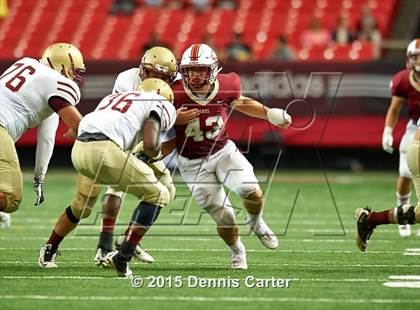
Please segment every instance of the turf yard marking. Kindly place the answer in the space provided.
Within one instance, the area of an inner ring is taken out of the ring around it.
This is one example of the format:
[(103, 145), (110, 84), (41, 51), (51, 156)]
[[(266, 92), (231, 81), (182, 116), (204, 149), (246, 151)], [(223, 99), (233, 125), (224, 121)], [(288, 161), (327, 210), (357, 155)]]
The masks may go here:
[(222, 297), (190, 296), (143, 296), (69, 296), (38, 295), (0, 295), (0, 299), (6, 299), (19, 300), (23, 299), (38, 300), (63, 300), (84, 301), (101, 300), (105, 301), (130, 300), (168, 301), (179, 301), (202, 302), (218, 302), (220, 301), (246, 303), (253, 302), (290, 302), (313, 303), (333, 303), (364, 304), (368, 303), (381, 304), (420, 304), (420, 299), (413, 299), (409, 300), (405, 299), (345, 299), (323, 298), (302, 298), (284, 297), (276, 298), (254, 297)]
[[(335, 264), (329, 262), (329, 267), (364, 267), (380, 268), (389, 267), (412, 268), (420, 268), (420, 265), (406, 264), (343, 264), (339, 262)], [(200, 262), (182, 262), (164, 261), (162, 260), (158, 262), (161, 264), (178, 265), (183, 266), (188, 265), (201, 266), (199, 265), (208, 266), (224, 266), (224, 263)], [(305, 264), (295, 263), (297, 264), (289, 263), (281, 263), (275, 264), (279, 266), (304, 267), (323, 267), (326, 265), (321, 262), (319, 263)], [(93, 265), (93, 260), (91, 261), (70, 261), (56, 262), (60, 265), (77, 264), (85, 265), (86, 264)], [(33, 261), (0, 261), (0, 264), (38, 264), (35, 260)], [(254, 263), (251, 265), (260, 266), (274, 266), (270, 263)]]
[(389, 280), (395, 280), (393, 281), (388, 281), (382, 284), (385, 285), (383, 286), (394, 288), (420, 288), (420, 275), (391, 275), (390, 277), (389, 275)]
[[(294, 242), (292, 243), (301, 242), (315, 243), (317, 242), (326, 243), (324, 242), (335, 243), (355, 243), (354, 238), (348, 239), (324, 239), (317, 237), (313, 239), (309, 239), (281, 238), (281, 242)], [(205, 238), (193, 237), (195, 236), (188, 237), (186, 236), (180, 237), (172, 235), (154, 235), (152, 234), (147, 236), (149, 240), (155, 237), (161, 237), (176, 238), (176, 241), (205, 241), (210, 242), (219, 241), (219, 236), (213, 236)], [(37, 240), (46, 241), (46, 237), (0, 237), (0, 242), (1, 240), (8, 241), (22, 241)], [(98, 235), (92, 236), (75, 236), (67, 237), (66, 240), (98, 240), (99, 236), (99, 232)], [(375, 240), (375, 243), (395, 243), (395, 240), (390, 240), (383, 239), (379, 240)], [(405, 240), (408, 242), (412, 241), (413, 243), (417, 240)]]
[[(17, 275), (12, 276), (4, 276), (0, 277), (0, 278), (5, 279), (35, 279), (60, 280), (64, 279), (73, 280), (103, 280), (107, 279), (128, 280), (120, 277), (113, 277), (91, 276), (35, 276)], [(364, 278), (366, 279), (360, 278), (341, 279), (319, 278), (293, 278), (290, 280), (294, 281), (317, 282), (383, 282), (385, 279)], [(244, 280), (244, 277), (235, 277), (238, 279)], [(187, 279), (185, 278), (182, 280), (187, 281)]]
[(393, 282), (394, 281), (388, 281), (390, 282), (385, 282), (383, 285), (387, 287), (396, 288), (420, 288), (420, 281), (407, 281), (401, 282), (397, 281)]
[[(196, 249), (182, 248), (178, 249), (174, 248), (147, 248), (148, 251), (163, 252), (227, 252), (229, 249)], [(348, 254), (353, 254), (359, 252), (356, 250), (281, 250), (277, 249), (276, 252), (287, 253), (325, 253)], [(88, 251), (93, 252), (95, 248), (86, 248), (71, 247), (67, 248), (60, 249), (61, 252), (70, 251)], [(0, 248), (0, 250), (15, 251), (36, 251), (40, 248)], [(369, 251), (369, 254), (401, 254), (401, 252), (397, 251)], [(271, 251), (262, 249), (260, 250), (251, 249), (247, 249), (246, 252), (255, 252), (266, 253)]]
[(392, 275), (388, 277), (390, 278), (388, 279), (393, 280), (416, 280), (420, 281), (420, 275)]
[(405, 250), (404, 255), (413, 256), (415, 256), (420, 255), (420, 248), (408, 248), (406, 249)]

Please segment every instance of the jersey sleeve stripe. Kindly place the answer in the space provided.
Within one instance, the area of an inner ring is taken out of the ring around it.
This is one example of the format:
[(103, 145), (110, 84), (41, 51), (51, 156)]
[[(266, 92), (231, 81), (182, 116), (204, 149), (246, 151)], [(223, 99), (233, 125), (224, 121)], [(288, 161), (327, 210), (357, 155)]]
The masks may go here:
[(171, 118), (169, 113), (165, 106), (164, 105), (162, 106), (164, 111), (166, 112), (168, 120), (167, 124), (171, 124), (172, 122), (171, 123)]
[(58, 82), (59, 85), (65, 86), (72, 90), (73, 93), (76, 98), (78, 98), (78, 93), (74, 87), (72, 85), (59, 81)]
[(68, 94), (74, 99), (75, 103), (77, 103), (77, 98), (73, 95), (75, 94), (73, 94), (69, 91), (65, 89), (61, 88), (57, 88), (58, 91), (60, 91), (64, 92)]

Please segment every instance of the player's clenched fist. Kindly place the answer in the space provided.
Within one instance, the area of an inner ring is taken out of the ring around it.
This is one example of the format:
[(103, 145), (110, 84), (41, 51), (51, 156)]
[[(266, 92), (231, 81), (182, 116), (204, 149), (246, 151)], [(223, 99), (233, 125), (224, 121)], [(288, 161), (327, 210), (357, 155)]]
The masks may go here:
[(393, 153), (393, 149), (392, 144), (393, 146), (393, 140), (392, 131), (393, 131), (391, 127), (385, 127), (383, 132), (382, 143), (383, 150), (391, 154)]
[(276, 126), (283, 128), (287, 128), (291, 125), (292, 121), (291, 117), (285, 110), (277, 108), (272, 108), (268, 110), (267, 114), (267, 118), (269, 122)]

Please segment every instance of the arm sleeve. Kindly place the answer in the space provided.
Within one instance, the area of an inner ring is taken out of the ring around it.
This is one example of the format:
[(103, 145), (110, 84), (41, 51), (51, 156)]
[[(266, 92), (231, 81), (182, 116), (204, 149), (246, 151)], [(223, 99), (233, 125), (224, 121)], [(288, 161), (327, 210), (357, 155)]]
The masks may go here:
[(117, 79), (115, 81), (112, 92), (114, 94), (124, 92), (124, 90), (121, 86), (121, 75), (120, 73), (117, 77)]
[(75, 82), (62, 76), (48, 76), (44, 75), (39, 77), (38, 79), (34, 80), (34, 88), (37, 89), (41, 96), (47, 101), (52, 97), (59, 97), (65, 100), (74, 106), (78, 104), (81, 96), (79, 88)]
[(390, 84), (390, 88), (392, 96), (407, 98), (407, 94), (404, 86), (403, 79), (403, 75), (401, 71), (400, 73), (396, 74)]
[(233, 100), (231, 101), (239, 99), (242, 93), (242, 89), (240, 77), (235, 73), (231, 73), (232, 75), (230, 86), (230, 88), (231, 89), (227, 90), (231, 92), (231, 98), (229, 99)]
[(135, 69), (130, 69), (126, 71), (121, 72), (117, 77), (115, 81), (112, 93), (115, 93), (130, 92), (137, 89), (137, 86), (140, 81), (139, 80), (137, 68)]
[(55, 141), (56, 131), (58, 127), (59, 121), (59, 117), (57, 113), (53, 113), (40, 124), (37, 129), (37, 137), (36, 158), (34, 174), (34, 177), (38, 178), (41, 182), (44, 180), (48, 167), (53, 151)]

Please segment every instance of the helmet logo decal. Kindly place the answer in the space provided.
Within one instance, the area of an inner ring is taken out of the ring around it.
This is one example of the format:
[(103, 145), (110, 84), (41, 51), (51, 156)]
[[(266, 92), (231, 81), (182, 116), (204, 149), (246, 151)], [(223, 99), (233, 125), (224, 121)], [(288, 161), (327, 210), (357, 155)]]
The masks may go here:
[(198, 55), (199, 49), (201, 44), (194, 44), (191, 51), (191, 57), (190, 55), (191, 61), (198, 61), (199, 53)]
[(55, 69), (49, 57), (47, 57), (48, 64), (49, 64), (51, 68), (55, 70)]

